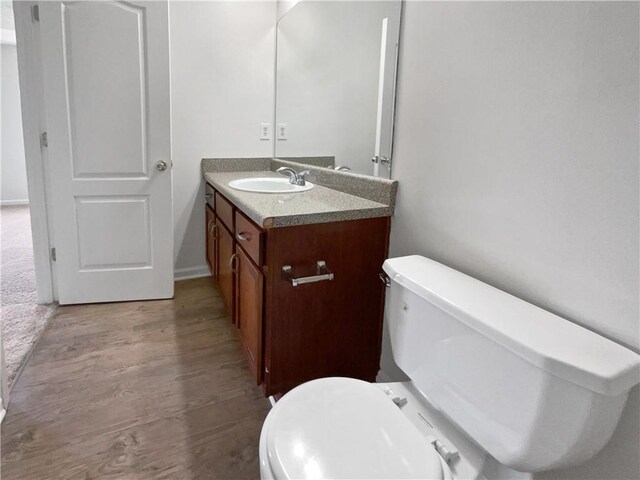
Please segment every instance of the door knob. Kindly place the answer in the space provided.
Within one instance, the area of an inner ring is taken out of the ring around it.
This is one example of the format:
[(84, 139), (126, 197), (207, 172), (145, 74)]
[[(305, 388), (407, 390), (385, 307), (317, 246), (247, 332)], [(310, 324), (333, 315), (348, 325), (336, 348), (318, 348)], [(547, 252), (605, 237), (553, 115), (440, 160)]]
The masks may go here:
[(155, 165), (156, 169), (161, 172), (166, 170), (168, 166), (166, 161), (165, 163), (164, 159), (159, 161), (157, 161)]

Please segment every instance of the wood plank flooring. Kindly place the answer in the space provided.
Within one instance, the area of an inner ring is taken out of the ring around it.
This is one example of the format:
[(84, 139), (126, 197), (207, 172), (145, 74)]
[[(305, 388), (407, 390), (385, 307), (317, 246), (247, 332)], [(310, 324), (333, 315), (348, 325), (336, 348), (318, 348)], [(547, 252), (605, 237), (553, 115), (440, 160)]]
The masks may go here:
[(211, 278), (177, 282), (174, 300), (60, 307), (12, 391), (11, 403), (1, 429), (2, 479), (170, 479), (259, 478), (258, 443), (261, 426), (270, 405), (255, 384), (244, 357), (233, 326), (225, 315), (220, 296)]

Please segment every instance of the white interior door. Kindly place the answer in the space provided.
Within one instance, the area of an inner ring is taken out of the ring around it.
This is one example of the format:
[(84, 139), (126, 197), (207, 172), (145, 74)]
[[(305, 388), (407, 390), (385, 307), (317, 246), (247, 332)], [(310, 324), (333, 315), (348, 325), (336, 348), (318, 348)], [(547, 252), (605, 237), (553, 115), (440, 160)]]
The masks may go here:
[(64, 304), (166, 298), (173, 297), (172, 182), (171, 178), (169, 34), (167, 1), (40, 2), (39, 12), (42, 46), (47, 137), (52, 196), (53, 235), (56, 252), (55, 268), (59, 303)]

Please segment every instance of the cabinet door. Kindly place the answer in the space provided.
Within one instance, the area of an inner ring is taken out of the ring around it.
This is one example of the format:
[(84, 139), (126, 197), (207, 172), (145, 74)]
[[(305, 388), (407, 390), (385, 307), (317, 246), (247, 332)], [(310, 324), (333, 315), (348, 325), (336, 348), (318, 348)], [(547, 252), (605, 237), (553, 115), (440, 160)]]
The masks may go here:
[[(263, 389), (267, 395), (286, 392), (300, 384), (316, 378), (338, 376), (356, 378), (370, 382), (374, 381), (379, 370), (384, 298), (384, 287), (378, 276), (388, 251), (389, 217), (276, 228), (268, 230), (266, 241), (265, 293)], [(323, 260), (334, 275), (334, 280), (295, 285), (282, 277), (282, 266), (291, 265), (295, 277), (316, 275), (318, 260)]]
[(231, 320), (235, 323), (234, 298), (234, 275), (235, 263), (237, 263), (236, 257), (234, 253), (234, 240), (232, 235), (221, 222), (217, 229), (218, 257), (218, 282), (225, 306)]
[(218, 279), (217, 239), (216, 237), (217, 231), (216, 218), (214, 212), (208, 204), (205, 208), (206, 212), (206, 257), (210, 272), (216, 281)]
[(249, 258), (242, 248), (237, 248), (236, 303), (237, 320), (241, 339), (244, 349), (249, 361), (249, 365), (259, 386), (262, 381), (262, 335), (263, 313), (263, 277), (262, 273)]

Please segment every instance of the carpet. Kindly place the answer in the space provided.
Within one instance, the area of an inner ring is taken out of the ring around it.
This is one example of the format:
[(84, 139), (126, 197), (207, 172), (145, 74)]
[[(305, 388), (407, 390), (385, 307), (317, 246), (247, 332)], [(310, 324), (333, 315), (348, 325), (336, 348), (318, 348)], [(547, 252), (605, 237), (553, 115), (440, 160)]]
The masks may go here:
[(55, 310), (55, 305), (38, 305), (35, 279), (29, 206), (5, 206), (0, 208), (0, 317), (6, 366), (9, 386), (13, 383), (22, 365), (28, 357), (32, 347), (39, 338)]

